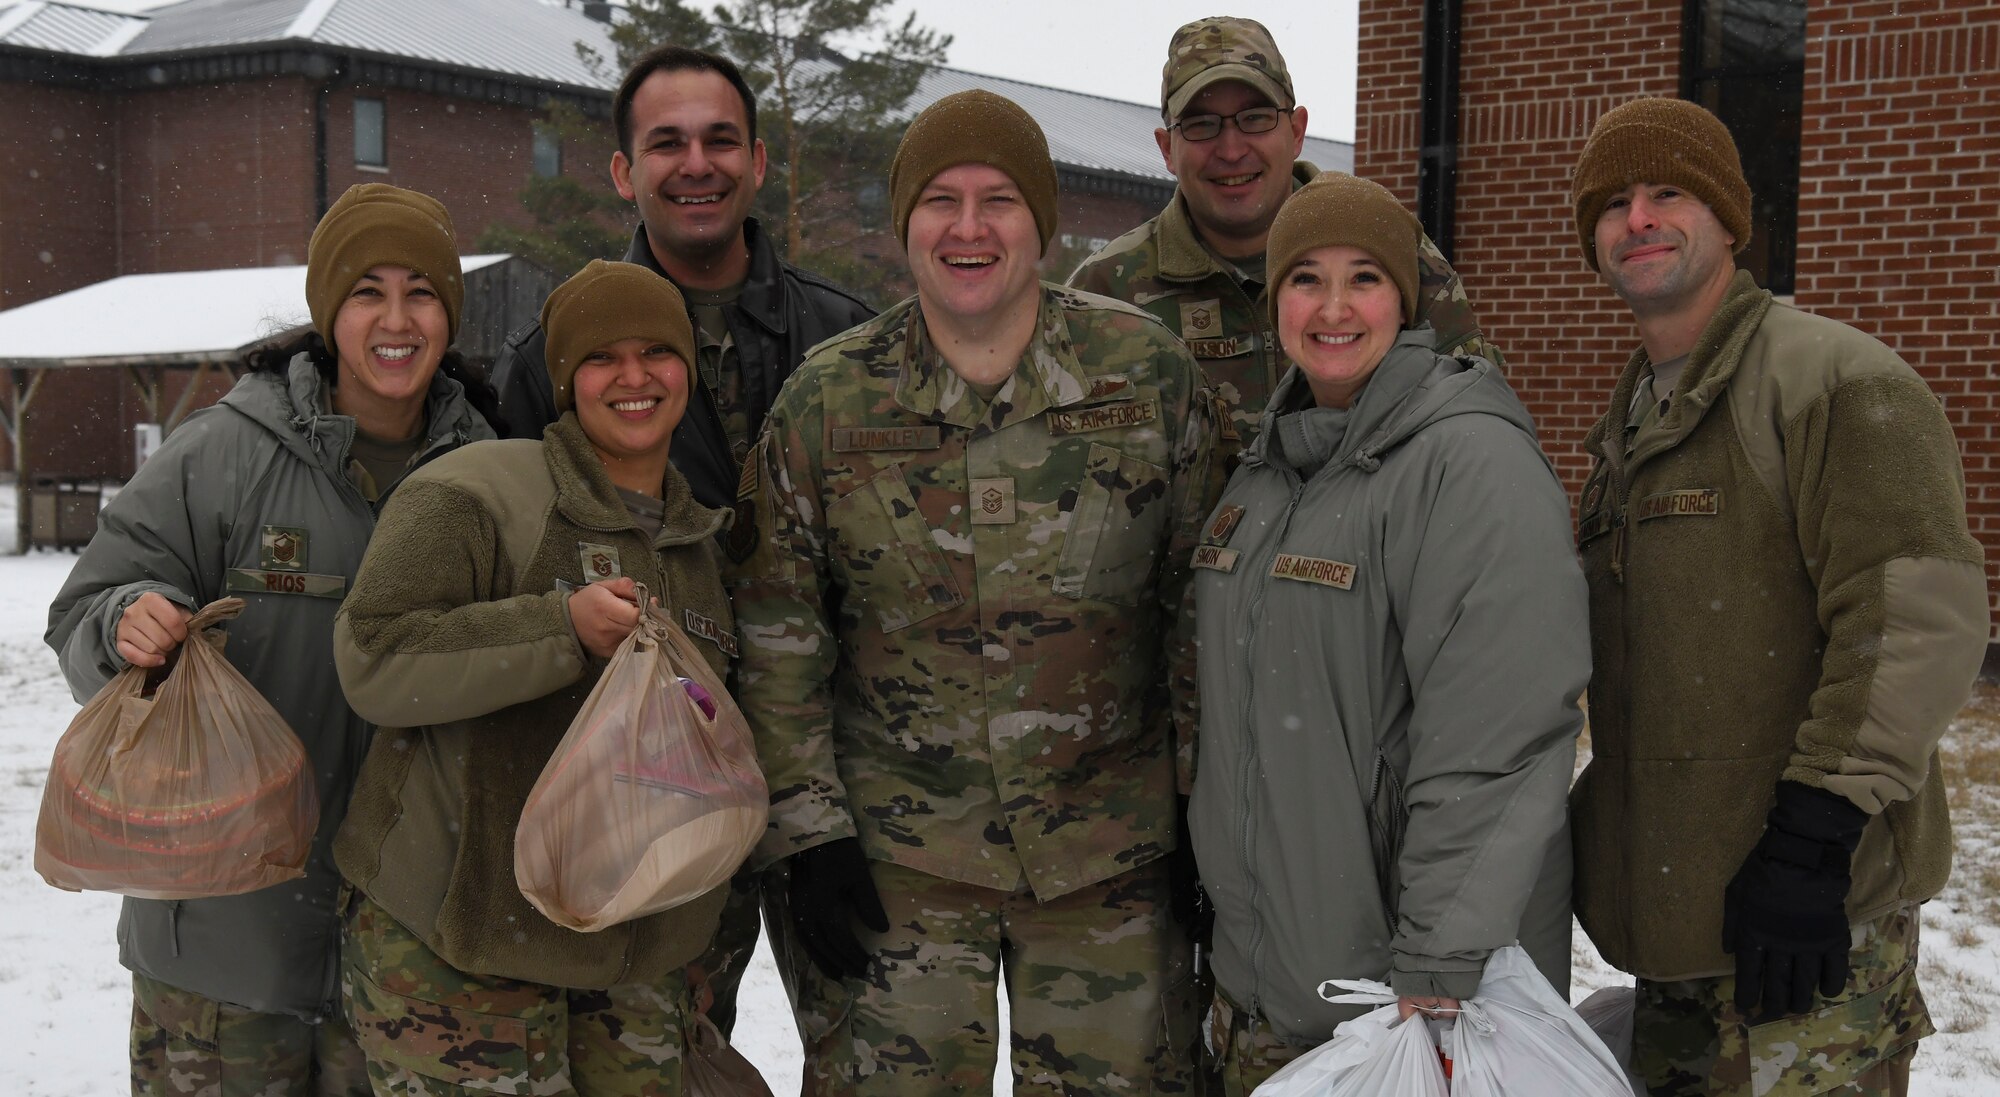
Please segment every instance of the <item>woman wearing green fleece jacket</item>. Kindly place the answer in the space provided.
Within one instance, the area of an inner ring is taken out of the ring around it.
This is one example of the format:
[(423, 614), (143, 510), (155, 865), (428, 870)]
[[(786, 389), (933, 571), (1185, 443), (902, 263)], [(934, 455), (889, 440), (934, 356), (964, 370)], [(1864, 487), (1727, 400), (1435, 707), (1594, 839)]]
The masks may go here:
[(1588, 676), (1585, 585), (1569, 545), (1568, 506), (1519, 401), (1489, 362), (1437, 354), (1431, 329), (1413, 323), (1419, 224), (1384, 188), (1355, 177), (1325, 172), (1286, 201), (1271, 231), (1275, 326), (1292, 364), (1195, 551), (1201, 717), (1190, 825), (1202, 879), (1216, 908), (1213, 963), (1217, 992), (1208, 1030), (1227, 1094), (1245, 1094), (1361, 1010), (1327, 1003), (1316, 992), (1324, 979), (1384, 979), (1400, 994), (1404, 1013), (1447, 1011), (1476, 990), (1491, 951), (1519, 940), (1560, 994), (1568, 988), (1570, 854), (1564, 803), (1582, 719), (1576, 702)]
[(679, 1093), (689, 993), (681, 969), (705, 949), (714, 930), (727, 885), (677, 908), (586, 934), (559, 927), (530, 905), (514, 882), (514, 835), (526, 797), (611, 655), (640, 621), (639, 585), (699, 643), (719, 676), (735, 643), (712, 540), (726, 513), (701, 506), (667, 458), (673, 430), (686, 406), (693, 339), (678, 292), (663, 277), (631, 264), (594, 262), (551, 294), (543, 311), (551, 379), (562, 416), (539, 441), (511, 440), (472, 447), (413, 476), (389, 509), (336, 625), (335, 654), (342, 682), (355, 709), (380, 725), (334, 851), (341, 872), (358, 891), (344, 923), (343, 993), (377, 1093)]

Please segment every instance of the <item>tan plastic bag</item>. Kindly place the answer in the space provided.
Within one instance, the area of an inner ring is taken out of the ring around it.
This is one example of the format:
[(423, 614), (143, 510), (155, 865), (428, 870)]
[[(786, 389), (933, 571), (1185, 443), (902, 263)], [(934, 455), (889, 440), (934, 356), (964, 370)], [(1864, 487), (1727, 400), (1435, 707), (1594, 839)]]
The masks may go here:
[(687, 1097), (773, 1097), (768, 1085), (754, 1065), (730, 1044), (705, 1014), (694, 1012), (689, 1015), (687, 1044), (689, 1051), (683, 1074)]
[(35, 867), (48, 883), (67, 890), (104, 891), (151, 899), (205, 898), (245, 893), (301, 877), (319, 818), (316, 784), (303, 745), (282, 717), (222, 655), (224, 635), (211, 627), (237, 616), (246, 606), (242, 599), (226, 598), (210, 603), (188, 621), (188, 638), (157, 691), (149, 691), (149, 670), (128, 666), (82, 707), (56, 746), (37, 824)]
[(680, 905), (728, 881), (764, 832), (769, 797), (744, 717), (686, 634), (650, 605), (633, 633), (618, 648), (528, 796), (516, 831), (515, 868), (517, 884), (528, 901), (558, 925), (588, 933)]

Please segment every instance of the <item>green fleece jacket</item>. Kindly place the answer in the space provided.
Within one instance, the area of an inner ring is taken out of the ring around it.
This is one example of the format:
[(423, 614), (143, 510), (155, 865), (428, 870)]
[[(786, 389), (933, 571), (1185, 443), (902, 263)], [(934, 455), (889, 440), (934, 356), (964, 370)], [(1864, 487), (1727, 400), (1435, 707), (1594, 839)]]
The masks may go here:
[(1590, 591), (1594, 671), (1588, 696), (1594, 758), (1572, 792), (1578, 917), (1600, 950), (1617, 968), (1656, 980), (1708, 977), (1734, 970), (1721, 945), (1723, 890), (1759, 837), (1780, 779), (1841, 793), (1873, 816), (1854, 857), (1849, 916), (1862, 922), (1901, 902), (1934, 896), (1948, 875), (1952, 844), (1935, 744), (1966, 697), (1983, 655), (1988, 626), (1981, 546), (1967, 531), (1963, 474), (1949, 424), (1926, 384), (1886, 346), (1850, 327), (1778, 304), (1742, 272), (1690, 355), (1670, 408), (1626, 441), (1628, 408), (1650, 364), (1643, 351), (1634, 355), (1586, 444), (1599, 460), (1580, 501), (1579, 538)]
[(623, 574), (641, 582), (724, 675), (735, 626), (720, 582), (713, 538), (726, 514), (696, 504), (683, 476), (668, 470), (663, 531), (649, 543), (642, 537), (571, 412), (549, 427), (542, 441), (508, 440), (468, 447), (408, 478), (388, 507), (335, 627), (335, 657), (343, 687), (354, 709), (379, 726), (333, 852), (340, 872), (449, 963), (465, 972), (568, 987), (597, 988), (656, 980), (702, 953), (714, 931), (727, 885), (683, 906), (586, 935), (559, 926), (531, 907), (514, 883), (514, 834), (527, 795), (603, 669), (582, 650), (569, 621), (566, 588)]

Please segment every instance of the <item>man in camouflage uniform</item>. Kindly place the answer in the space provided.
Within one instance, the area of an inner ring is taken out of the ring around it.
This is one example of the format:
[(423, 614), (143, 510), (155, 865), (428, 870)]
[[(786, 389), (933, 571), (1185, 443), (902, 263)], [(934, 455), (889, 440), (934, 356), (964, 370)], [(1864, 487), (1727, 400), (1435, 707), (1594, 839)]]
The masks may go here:
[[(1290, 73), (1267, 29), (1251, 19), (1212, 16), (1183, 25), (1172, 37), (1160, 92), (1164, 127), (1154, 131), (1162, 155), (1180, 183), (1165, 211), (1112, 241), (1082, 264), (1069, 281), (1075, 287), (1131, 303), (1151, 313), (1182, 337), (1227, 405), (1222, 446), (1230, 457), (1255, 435), (1262, 412), (1285, 369), (1284, 354), (1270, 325), (1264, 251), (1270, 228), (1285, 198), (1320, 169), (1297, 159), (1307, 130), (1307, 109), (1295, 103)], [(1500, 350), (1483, 336), (1457, 274), (1426, 237), (1420, 254), (1418, 319), (1437, 329), (1439, 353), (1479, 355), (1501, 364)]]
[(770, 829), (757, 858), (787, 868), (791, 932), (778, 951), (805, 1036), (807, 1092), (976, 1092), (988, 1089), (998, 1049), (996, 988), (1006, 968), (1015, 1093), (1185, 1092), (1194, 1027), (1185, 932), (1170, 917), (1164, 855), (1174, 843), (1175, 743), (1186, 725), (1193, 656), (1181, 611), (1193, 546), (1215, 489), (1213, 402), (1184, 346), (1150, 316), (1117, 302), (1038, 282), (1035, 269), (1056, 224), (1056, 177), (1041, 130), (1016, 104), (982, 91), (940, 99), (910, 124), (891, 169), (891, 202), (919, 293), (811, 354), (782, 392), (740, 485), (734, 601), (743, 648), (737, 697), (751, 719), (773, 795)]
[(1591, 599), (1593, 758), (1572, 791), (1577, 916), (1608, 962), (1639, 977), (1632, 1064), (1655, 1097), (1905, 1093), (1918, 1040), (1933, 1031), (1917, 984), (1918, 906), (1945, 884), (1953, 848), (1936, 743), (1968, 695), (1987, 640), (1983, 550), (1967, 529), (1963, 474), (1949, 423), (1925, 382), (1889, 348), (1855, 329), (1778, 303), (1733, 261), (1752, 233), (1750, 192), (1729, 130), (1698, 104), (1640, 98), (1599, 118), (1575, 169), (1572, 192), (1583, 256), (1632, 311), (1640, 340), (1586, 446), (1598, 460), (1579, 504), (1578, 539)]

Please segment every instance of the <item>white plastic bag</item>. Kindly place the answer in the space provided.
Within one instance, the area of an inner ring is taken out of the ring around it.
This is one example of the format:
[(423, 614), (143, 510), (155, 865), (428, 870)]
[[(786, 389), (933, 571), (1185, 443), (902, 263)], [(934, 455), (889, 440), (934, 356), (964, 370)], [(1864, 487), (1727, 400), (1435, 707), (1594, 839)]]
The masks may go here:
[(1510, 945), (1491, 954), (1476, 995), (1463, 1002), (1449, 1054), (1454, 1062), (1451, 1090), (1453, 1097), (1618, 1097), (1632, 1093), (1631, 1084), (1605, 1045), (1543, 978), (1523, 949)]
[(1588, 1026), (1605, 1044), (1618, 1064), (1625, 1072), (1635, 1094), (1644, 1094), (1644, 1083), (1631, 1068), (1636, 1000), (1636, 987), (1626, 986), (1599, 989), (1574, 1008)]
[[(1438, 1049), (1421, 1014), (1399, 1021), (1396, 993), (1384, 984), (1363, 980), (1333, 980), (1321, 985), (1320, 993), (1327, 1001), (1342, 1004), (1379, 1004), (1380, 1008), (1337, 1026), (1332, 1038), (1284, 1067), (1255, 1090), (1256, 1097), (1449, 1097)], [(1328, 994), (1329, 986), (1346, 990), (1344, 994)]]

